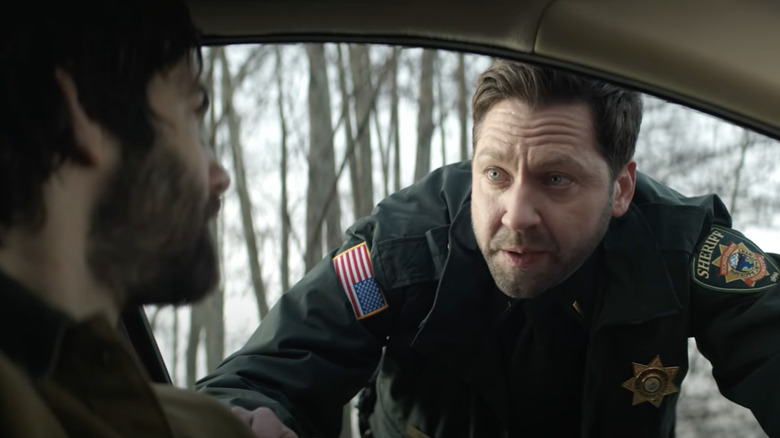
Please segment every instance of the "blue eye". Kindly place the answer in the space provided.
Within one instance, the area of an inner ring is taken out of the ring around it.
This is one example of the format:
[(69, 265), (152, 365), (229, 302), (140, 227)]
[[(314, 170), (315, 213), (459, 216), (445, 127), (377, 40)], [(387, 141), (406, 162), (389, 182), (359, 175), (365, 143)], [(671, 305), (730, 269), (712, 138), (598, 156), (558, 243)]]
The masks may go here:
[(491, 168), (486, 171), (486, 175), (489, 180), (494, 181), (498, 181), (504, 178), (504, 173), (500, 170), (495, 168)]
[(573, 181), (569, 178), (561, 175), (553, 175), (548, 178), (548, 183), (549, 181), (550, 185), (556, 186), (560, 186), (568, 184), (572, 182)]

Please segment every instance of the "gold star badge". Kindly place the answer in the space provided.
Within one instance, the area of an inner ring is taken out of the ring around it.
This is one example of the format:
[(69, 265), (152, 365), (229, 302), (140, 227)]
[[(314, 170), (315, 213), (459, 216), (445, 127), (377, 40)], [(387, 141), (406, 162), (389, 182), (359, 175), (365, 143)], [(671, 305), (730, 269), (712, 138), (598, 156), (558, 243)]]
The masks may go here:
[(632, 362), (634, 376), (621, 384), (621, 386), (628, 390), (633, 392), (632, 406), (646, 401), (649, 402), (659, 408), (664, 396), (678, 392), (679, 388), (672, 382), (679, 370), (679, 366), (669, 367), (664, 367), (658, 354), (648, 365), (644, 365)]

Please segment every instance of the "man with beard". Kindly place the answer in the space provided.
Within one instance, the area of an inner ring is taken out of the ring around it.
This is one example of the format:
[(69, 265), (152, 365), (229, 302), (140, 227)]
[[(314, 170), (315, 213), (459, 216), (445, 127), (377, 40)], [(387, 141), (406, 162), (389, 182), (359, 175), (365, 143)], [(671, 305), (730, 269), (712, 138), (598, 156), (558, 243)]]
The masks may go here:
[(0, 32), (0, 215), (0, 437), (145, 437), (252, 436), (251, 431), (223, 405), (206, 396), (169, 387), (153, 387), (117, 333), (118, 316), (125, 307), (150, 303), (190, 303), (213, 289), (218, 281), (217, 259), (207, 225), (219, 209), (219, 197), (229, 185), (229, 178), (200, 137), (200, 122), (209, 101), (198, 78), (201, 64), (198, 36), (185, 5), (177, 1), (108, 1), (96, 2), (63, 2), (47, 4), (45, 15), (26, 5)]
[(696, 336), (700, 350), (711, 360), (723, 395), (751, 409), (768, 434), (780, 436), (780, 297), (777, 261), (730, 227), (730, 215), (716, 195), (689, 199), (637, 172), (633, 156), (641, 120), (642, 105), (639, 94), (566, 72), (499, 60), (480, 76), (473, 100), (473, 160), (440, 168), (419, 182), (383, 200), (370, 215), (348, 229), (346, 241), (281, 298), (246, 345), (199, 383), (199, 388), (237, 406), (244, 419), (257, 421), (270, 410), (301, 435), (337, 436), (343, 406), (373, 377), (360, 402), (363, 435), (379, 437), (668, 437), (674, 435), (675, 406), (687, 365), (688, 336)]

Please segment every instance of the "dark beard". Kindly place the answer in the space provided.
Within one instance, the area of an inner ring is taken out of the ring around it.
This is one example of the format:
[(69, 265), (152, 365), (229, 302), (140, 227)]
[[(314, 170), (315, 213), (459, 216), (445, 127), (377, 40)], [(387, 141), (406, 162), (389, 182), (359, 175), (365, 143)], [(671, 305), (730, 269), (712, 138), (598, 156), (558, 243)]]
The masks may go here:
[(126, 153), (121, 164), (93, 213), (88, 250), (88, 262), (95, 277), (117, 293), (120, 306), (151, 304), (183, 304), (197, 301), (215, 288), (219, 279), (217, 255), (208, 224), (219, 208), (219, 199), (211, 198), (204, 202), (195, 182), (169, 145), (155, 144), (149, 153), (137, 158), (132, 152)]

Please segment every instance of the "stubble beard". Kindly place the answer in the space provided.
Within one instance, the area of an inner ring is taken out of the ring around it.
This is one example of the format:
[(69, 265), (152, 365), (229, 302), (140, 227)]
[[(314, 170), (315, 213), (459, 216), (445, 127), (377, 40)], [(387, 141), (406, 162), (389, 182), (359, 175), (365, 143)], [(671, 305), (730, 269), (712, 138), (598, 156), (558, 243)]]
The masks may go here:
[[(487, 243), (478, 242), (481, 251), (485, 259), (493, 280), (500, 291), (511, 298), (522, 299), (534, 298), (567, 279), (588, 259), (604, 237), (610, 222), (613, 203), (610, 195), (610, 200), (603, 210), (596, 227), (583, 243), (570, 251), (568, 256), (560, 252), (557, 246), (550, 237), (534, 231), (514, 233), (505, 228), (501, 228)], [(523, 245), (532, 245), (551, 250), (550, 255), (553, 258), (545, 271), (539, 271), (532, 268), (525, 269), (508, 267), (500, 262), (501, 248)]]
[(94, 211), (88, 249), (88, 262), (96, 278), (116, 293), (120, 306), (151, 304), (184, 304), (197, 301), (215, 288), (219, 280), (217, 253), (208, 225), (218, 210), (220, 201), (216, 198), (204, 200), (193, 177), (169, 145), (157, 144), (143, 157), (126, 156)]

